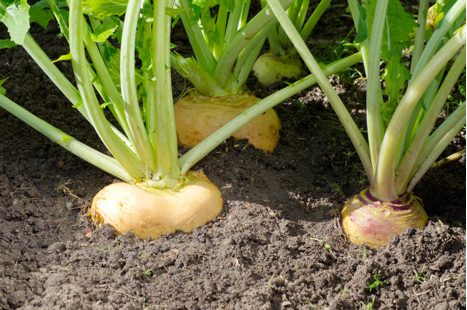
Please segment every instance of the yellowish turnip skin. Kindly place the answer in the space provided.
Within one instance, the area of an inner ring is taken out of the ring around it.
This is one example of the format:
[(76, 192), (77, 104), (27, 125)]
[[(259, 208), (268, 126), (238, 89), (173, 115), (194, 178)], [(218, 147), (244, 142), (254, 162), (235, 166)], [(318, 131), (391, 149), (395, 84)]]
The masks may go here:
[(101, 190), (94, 198), (89, 214), (92, 220), (99, 224), (110, 224), (115, 230), (117, 234), (132, 232), (141, 239), (150, 237), (154, 239), (168, 233), (172, 233), (178, 230), (189, 232), (196, 228), (204, 225), (215, 218), (221, 211), (223, 203), (219, 189), (200, 173), (194, 173), (190, 178), (194, 180), (177, 190), (158, 190), (154, 189), (146, 190), (141, 187), (124, 183), (114, 183)]
[(302, 73), (302, 65), (298, 59), (290, 59), (283, 60), (276, 56), (271, 52), (267, 52), (269, 53), (262, 54), (256, 61), (252, 69), (253, 73), (262, 85), (270, 85), (276, 82), (282, 81), (284, 79), (296, 79), (300, 77)]
[(382, 246), (389, 242), (392, 235), (398, 235), (402, 233), (404, 229), (408, 227), (417, 228), (422, 228), (426, 225), (428, 218), (426, 213), (417, 197), (413, 196), (413, 201), (409, 210), (397, 211), (390, 207), (387, 202), (376, 202), (377, 207), (365, 205), (358, 199), (358, 194), (347, 202), (342, 211), (342, 224), (349, 241), (357, 245), (366, 244), (374, 249)]
[[(195, 146), (235, 117), (239, 115), (259, 101), (261, 99), (249, 94), (241, 94), (233, 96), (205, 96), (193, 93), (181, 99), (174, 105), (174, 109), (178, 141), (179, 145), (190, 148)], [(248, 139), (249, 143), (265, 152), (272, 152), (276, 146), (280, 137), (279, 132), (281, 125), (279, 118), (273, 109), (270, 109), (247, 124), (232, 135), (236, 139)]]

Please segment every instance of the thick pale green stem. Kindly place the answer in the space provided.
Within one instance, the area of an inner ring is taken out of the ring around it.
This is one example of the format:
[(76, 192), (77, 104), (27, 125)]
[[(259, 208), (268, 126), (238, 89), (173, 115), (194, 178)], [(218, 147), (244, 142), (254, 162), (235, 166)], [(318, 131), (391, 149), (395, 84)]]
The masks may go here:
[(134, 144), (134, 147), (141, 161), (153, 172), (156, 168), (156, 163), (142, 118), (138, 100), (136, 83), (135, 78), (135, 43), (137, 23), (141, 4), (141, 0), (130, 0), (128, 3), (122, 34), (122, 38), (120, 60), (120, 69), (121, 91), (125, 113), (128, 123), (131, 135), (131, 140)]
[[(358, 0), (348, 0), (349, 7), (354, 23), (355, 27), (357, 30), (357, 32), (364, 31), (359, 27), (362, 26), (359, 21), (364, 21), (360, 14)], [(368, 46), (369, 42), (368, 39), (363, 40), (365, 41), (359, 43), (359, 48), (362, 54), (362, 58), (365, 70), (365, 75), (368, 76), (369, 61), (369, 57)], [(374, 165), (375, 167), (375, 163), (373, 163)]]
[(238, 87), (233, 86), (230, 90), (234, 90), (239, 87), (240, 89), (244, 86), (253, 66), (255, 61), (256, 61), (269, 32), (274, 25), (273, 23), (270, 23), (262, 30), (246, 45), (242, 51), (238, 56), (237, 61), (235, 65), (234, 71), (234, 75), (236, 78), (234, 85)]
[[(297, 29), (302, 29), (303, 25), (305, 21), (309, 6), (310, 2), (310, 0), (302, 0), (301, 3), (299, 10), (298, 10), (296, 18), (294, 24)], [(328, 1), (330, 0), (326, 0), (324, 1)]]
[(390, 201), (397, 198), (398, 194), (395, 188), (395, 159), (397, 155), (396, 151), (400, 142), (401, 135), (404, 130), (409, 119), (412, 111), (431, 82), (456, 52), (465, 44), (466, 36), (466, 30), (465, 27), (452, 38), (444, 46), (426, 65), (417, 77), (408, 88), (391, 119), (387, 129), (382, 143), (376, 172), (374, 181), (371, 187), (372, 194), (379, 199), (385, 201)]
[(396, 190), (399, 195), (405, 193), (409, 182), (416, 171), (413, 171), (417, 165), (415, 164), (419, 157), (420, 152), (434, 125), (438, 115), (445, 103), (447, 98), (462, 72), (465, 68), (466, 63), (465, 46), (453, 64), (444, 81), (425, 114), (423, 119), (417, 128), (417, 132), (397, 169), (396, 174)]
[(180, 0), (181, 7), (188, 10), (180, 12), (180, 14), (184, 27), (184, 28), (187, 33), (191, 46), (195, 54), (197, 60), (200, 64), (200, 66), (210, 73), (214, 72), (216, 65), (216, 61), (205, 39), (201, 29), (197, 23), (193, 24), (191, 21), (194, 15), (191, 8), (188, 0)]
[[(305, 24), (304, 24), (310, 1), (301, 1), (301, 3), (296, 3), (287, 10), (288, 15), (297, 30), (299, 30), (301, 37), (305, 40), (309, 37), (312, 31), (321, 17), (329, 6), (332, 0), (321, 0), (319, 4), (313, 12)], [(276, 55), (293, 57), (296, 55), (296, 51), (293, 45), (281, 27), (277, 26), (270, 34), (268, 37), (268, 41), (270, 46), (270, 50)]]
[[(85, 117), (87, 121), (91, 123), (88, 113), (84, 105), (79, 104), (81, 100), (79, 92), (48, 57), (29, 34), (27, 34), (22, 46), (50, 79), (70, 101), (75, 106), (77, 106), (77, 110)], [(110, 125), (114, 133), (128, 145), (129, 143), (127, 139), (118, 129), (111, 125)]]
[(1, 107), (56, 143), (87, 162), (124, 181), (130, 183), (134, 182), (133, 178), (125, 171), (118, 161), (111, 157), (103, 154), (89, 147), (44, 121), (18, 105), (9, 99), (2, 95), (0, 95), (0, 107)]
[(278, 30), (278, 25), (275, 25), (270, 32), (268, 36), (268, 41), (270, 49), (275, 55), (285, 55), (287, 52), (281, 44), (280, 45)]
[[(239, 69), (239, 72), (235, 74), (237, 78), (235, 83), (232, 89), (243, 89), (244, 86), (249, 76), (261, 50), (264, 43), (266, 39), (266, 35), (262, 38), (263, 42), (257, 43), (252, 44), (253, 48), (254, 49), (250, 50), (247, 45), (247, 48), (240, 56), (238, 61), (243, 63)], [(268, 27), (263, 30), (266, 34), (269, 30)], [(237, 67), (234, 69), (237, 70)]]
[(182, 57), (184, 56), (171, 54), (171, 63), (172, 67), (176, 70), (193, 84), (196, 90), (201, 94), (208, 96), (214, 95), (219, 93), (223, 93), (227, 92), (210, 73), (203, 69), (197, 61), (193, 57), (187, 58)]
[(93, 66), (101, 82), (106, 94), (112, 102), (115, 113), (116, 118), (126, 135), (130, 136), (130, 132), (127, 121), (125, 118), (123, 103), (122, 98), (116, 87), (112, 80), (100, 53), (97, 47), (95, 42), (93, 42), (90, 35), (86, 32), (84, 39), (88, 52), (92, 60)]
[(321, 17), (329, 6), (331, 2), (331, 0), (321, 0), (319, 4), (313, 12), (312, 14), (303, 27), (300, 32), (301, 37), (305, 40), (309, 37), (312, 31)]
[(157, 145), (156, 149), (157, 169), (159, 175), (154, 175), (155, 178), (164, 179), (168, 186), (175, 185), (175, 180), (180, 177), (180, 170), (178, 164), (178, 155), (177, 140), (173, 107), (170, 64), (170, 40), (171, 18), (165, 14), (165, 8), (170, 6), (169, 1), (163, 0), (156, 0), (154, 3), (154, 19), (152, 56), (154, 67), (154, 74), (156, 81), (155, 91), (156, 91), (155, 101), (156, 105), (156, 137)]
[[(142, 70), (143, 77), (142, 88), (146, 96), (142, 96), (143, 105), (143, 109), (145, 113), (145, 124), (148, 137), (153, 154), (156, 154), (156, 145), (157, 147), (156, 134), (157, 121), (156, 114), (156, 95), (154, 73), (150, 70)], [(142, 45), (140, 48), (147, 51), (153, 51), (152, 40), (151, 40), (153, 33), (152, 23), (145, 22), (140, 25), (143, 39), (141, 43)], [(152, 67), (152, 59), (143, 58), (141, 61), (141, 68), (148, 68)]]
[(328, 80), (326, 76), (312, 55), (305, 43), (296, 29), (288, 18), (284, 10), (281, 6), (278, 0), (268, 0), (268, 2), (281, 25), (287, 34), (310, 71), (316, 76), (318, 83), (327, 97), (340, 120), (343, 126), (350, 138), (359, 156), (369, 180), (373, 180), (373, 171), (369, 154), (368, 144), (366, 141), (344, 105)]
[(419, 5), (418, 18), (417, 23), (418, 21), (419, 26), (416, 31), (414, 43), (414, 49), (411, 62), (411, 72), (413, 73), (414, 70), (423, 51), (425, 43), (424, 37), (425, 37), (426, 24), (428, 7), (429, 0), (421, 0)]
[(219, 8), (217, 14), (216, 25), (218, 34), (219, 42), (214, 42), (214, 48), (212, 49), (215, 60), (219, 59), (220, 55), (221, 55), (224, 48), (225, 38), (226, 27), (228, 20), (229, 12), (226, 6), (222, 1), (219, 5)]
[[(309, 75), (260, 101), (250, 108), (232, 120), (210, 136), (201, 142), (185, 154), (179, 160), (179, 164), (182, 169), (183, 174), (187, 172), (190, 168), (226, 139), (246, 124), (260, 115), (269, 109), (297, 93), (309, 87), (317, 82), (315, 75)], [(357, 53), (332, 63), (323, 69), (325, 75), (331, 75), (341, 71), (361, 61), (361, 54)]]
[(243, 0), (233, 0), (234, 6), (234, 10), (229, 13), (229, 17), (224, 39), (224, 47), (229, 45), (238, 30), (240, 25), (240, 21), (242, 16), (243, 4)]
[(377, 163), (377, 158), (378, 158), (381, 145), (382, 129), (380, 110), (380, 97), (381, 87), (379, 74), (380, 72), (381, 49), (383, 38), (383, 32), (387, 24), (386, 15), (388, 0), (377, 1), (371, 34), (369, 52), (369, 62), (367, 81), (367, 89), (366, 96), (368, 141), (370, 150), (370, 155), (372, 163)]
[(416, 171), (417, 171), (412, 178), (407, 188), (408, 191), (412, 191), (416, 185), (440, 155), (451, 142), (452, 140), (465, 125), (466, 123), (466, 104), (465, 102), (450, 115), (436, 131), (432, 134), (422, 150), (421, 155), (420, 163), (417, 164)]
[(449, 10), (441, 21), (424, 49), (422, 54), (414, 70), (413, 75), (415, 77), (424, 69), (426, 65), (431, 59), (437, 50), (439, 46), (445, 35), (461, 14), (465, 14), (466, 2), (465, 0), (457, 0), (454, 4)]
[[(446, 37), (446, 33), (451, 30), (452, 27), (462, 15), (460, 14), (465, 14), (466, 0), (459, 0), (461, 1), (456, 1), (439, 23), (429, 41), (423, 49), (423, 51), (415, 67), (411, 69), (412, 77), (408, 85), (409, 88), (412, 82), (431, 59), (440, 47), (440, 45)], [(421, 106), (417, 106), (412, 113), (410, 120), (405, 127), (404, 132), (402, 135), (401, 145), (403, 149), (407, 149), (413, 136), (415, 126), (416, 126), (419, 115), (418, 111), (420, 110)]]
[(95, 129), (101, 139), (112, 154), (122, 165), (133, 178), (137, 180), (141, 179), (144, 175), (145, 169), (136, 155), (118, 136), (112, 129), (109, 122), (106, 119), (96, 97), (87, 68), (88, 64), (85, 56), (83, 39), (85, 28), (82, 15), (82, 1), (78, 0), (72, 0), (70, 3), (70, 24), (69, 28), (70, 36), (70, 50), (72, 57), (72, 62), (76, 80), (80, 94), (90, 122)]
[[(60, 90), (71, 102), (73, 105), (77, 105), (81, 99), (80, 98), (78, 90), (71, 83), (55, 65), (44, 52), (35, 41), (28, 33), (25, 38), (22, 46), (39, 66), (42, 70)], [(86, 112), (84, 107), (78, 107), (78, 109), (82, 114), (86, 116)]]

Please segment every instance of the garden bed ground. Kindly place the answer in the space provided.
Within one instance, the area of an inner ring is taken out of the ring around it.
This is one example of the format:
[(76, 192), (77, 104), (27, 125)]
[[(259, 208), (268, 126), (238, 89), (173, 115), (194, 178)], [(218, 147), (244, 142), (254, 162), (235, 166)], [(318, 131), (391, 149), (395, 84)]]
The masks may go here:
[[(422, 200), (431, 221), (424, 230), (408, 230), (378, 250), (349, 244), (342, 232), (339, 215), (344, 202), (367, 185), (366, 177), (350, 142), (319, 88), (312, 87), (275, 108), (283, 123), (280, 142), (273, 154), (264, 154), (243, 141), (227, 140), (194, 168), (202, 171), (223, 191), (224, 207), (219, 217), (190, 234), (179, 232), (154, 240), (140, 240), (130, 234), (115, 236), (111, 227), (94, 228), (85, 215), (94, 194), (114, 179), (64, 150), (3, 110), (0, 110), (0, 277), (0, 309), (351, 309), (377, 309), (466, 309), (465, 238), (465, 158), (429, 172), (414, 191)], [(41, 72), (20, 47), (0, 51), (0, 78), (11, 77), (4, 85), (10, 98), (90, 146), (103, 149), (94, 132)], [(346, 34), (345, 25), (351, 21), (331, 10), (310, 46), (326, 54), (336, 38)], [(341, 77), (332, 79), (334, 84), (363, 129), (364, 82), (351, 83)], [(57, 28), (52, 25), (46, 33), (37, 28), (32, 33), (53, 59), (68, 52), (63, 39), (56, 38)], [(251, 79), (248, 85), (261, 98), (280, 87), (261, 88)], [(465, 131), (449, 147), (450, 152), (465, 148)], [(184, 80), (174, 77), (174, 95), (183, 93)], [(379, 274), (382, 284), (374, 289), (368, 288)], [(61, 69), (70, 72), (70, 63), (58, 63)]]

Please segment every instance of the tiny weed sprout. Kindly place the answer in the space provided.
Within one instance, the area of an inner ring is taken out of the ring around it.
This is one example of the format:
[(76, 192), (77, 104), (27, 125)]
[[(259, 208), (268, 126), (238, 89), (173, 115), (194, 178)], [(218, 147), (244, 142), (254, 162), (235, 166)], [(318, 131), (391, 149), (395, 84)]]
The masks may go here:
[(415, 279), (415, 282), (419, 284), (422, 282), (426, 281), (426, 275), (424, 271), (426, 265), (425, 263), (422, 267), (420, 272), (416, 272), (418, 271), (414, 270)]
[[(443, 12), (441, 21), (429, 25), (435, 30), (428, 36), (429, 40), (425, 45), (427, 1), (421, 1), (417, 22), (406, 12), (398, 1), (365, 1), (361, 4), (356, 0), (349, 0), (349, 6), (357, 31), (356, 43), (361, 51), (367, 79), (366, 106), (368, 142), (364, 137), (285, 12), (277, 0), (267, 1), (307, 66), (316, 77), (356, 149), (371, 186), (349, 200), (342, 211), (342, 221), (344, 229), (350, 241), (357, 244), (367, 244), (372, 247), (378, 247), (387, 243), (392, 235), (398, 235), (407, 227), (421, 228), (426, 225), (428, 218), (418, 198), (411, 193), (415, 186), (455, 136), (465, 125), (466, 119), (465, 100), (434, 130), (435, 122), (449, 95), (465, 68), (466, 58), (465, 0), (437, 3), (437, 10)], [(413, 38), (413, 52), (409, 70), (403, 58), (403, 50), (412, 47)], [(384, 70), (380, 69), (381, 59), (385, 65)], [(384, 89), (379, 78), (384, 79)]]
[(108, 241), (107, 244), (107, 248), (106, 250), (102, 249), (98, 249), (99, 251), (104, 252), (109, 252), (109, 253), (113, 251), (117, 248), (121, 241), (120, 239), (115, 245), (115, 246), (112, 247)]
[(370, 301), (366, 304), (362, 301), (361, 300), (359, 304), (360, 306), (360, 310), (372, 310), (375, 302), (375, 297), (372, 297), (372, 300)]
[(145, 278), (149, 280), (150, 280), (153, 275), (153, 270), (150, 268), (143, 268), (142, 274), (143, 278)]
[[(253, 107), (262, 113), (256, 113), (249, 123), (231, 135), (237, 139), (248, 139), (253, 146), (266, 152), (272, 152), (279, 141), (280, 120), (272, 107), (284, 100), (278, 95), (269, 98), (271, 104), (266, 104), (245, 88), (246, 81), (269, 33), (277, 22), (267, 5), (249, 21), (247, 18), (251, 1), (200, 1), (178, 0), (176, 8), (188, 36), (195, 57), (187, 58), (175, 53), (171, 54), (171, 63), (174, 68), (194, 85), (195, 91), (190, 91), (188, 95), (180, 99), (175, 105), (175, 117), (179, 145), (192, 148), (229, 121)], [(326, 72), (330, 74), (340, 71), (350, 66), (360, 57), (359, 53), (334, 64), (339, 66), (328, 66)], [(287, 8), (294, 0), (281, 0), (281, 4)], [(211, 16), (213, 9), (217, 12), (216, 16)], [(265, 105), (269, 105), (269, 109), (263, 109)], [(304, 81), (304, 85), (312, 80)]]
[(313, 240), (319, 242), (321, 244), (323, 244), (324, 248), (328, 251), (332, 251), (332, 249), (331, 245), (325, 242), (324, 239), (313, 238), (309, 238), (306, 240)]
[[(253, 67), (253, 73), (261, 84), (268, 85), (278, 82), (284, 79), (297, 79), (302, 75), (303, 65), (298, 56), (297, 52), (292, 43), (280, 25), (276, 23), (272, 28), (268, 35), (269, 51), (258, 58)], [(317, 7), (307, 19), (307, 15), (310, 5), (310, 0), (296, 0), (287, 10), (287, 14), (294, 25), (300, 33), (301, 37), (305, 40), (309, 37), (313, 29), (326, 9), (330, 6), (331, 0), (321, 0)], [(267, 6), (266, 0), (260, 0), (263, 7)]]
[(380, 279), (381, 275), (379, 273), (375, 272), (373, 275), (372, 279), (370, 284), (365, 287), (371, 292), (374, 290), (376, 291), (387, 281), (381, 281)]

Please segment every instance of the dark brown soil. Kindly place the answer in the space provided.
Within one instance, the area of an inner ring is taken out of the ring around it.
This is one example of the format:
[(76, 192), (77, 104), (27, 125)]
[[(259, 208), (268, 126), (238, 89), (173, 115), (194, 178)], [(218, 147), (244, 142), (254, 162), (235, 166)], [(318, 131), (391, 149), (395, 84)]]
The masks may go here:
[[(336, 309), (466, 309), (465, 212), (465, 158), (429, 172), (414, 191), (422, 198), (431, 221), (424, 230), (409, 229), (379, 250), (349, 244), (343, 235), (339, 220), (340, 211), (346, 200), (367, 186), (366, 176), (350, 142), (319, 88), (312, 87), (275, 108), (283, 123), (280, 142), (273, 154), (264, 154), (242, 141), (227, 140), (197, 165), (223, 192), (224, 206), (221, 215), (212, 222), (188, 234), (179, 232), (154, 240), (140, 240), (130, 234), (115, 236), (111, 227), (95, 229), (85, 216), (94, 194), (115, 179), (64, 150), (5, 111), (0, 109), (0, 288), (0, 309)], [(11, 77), (4, 85), (10, 98), (59, 128), (91, 146), (104, 150), (93, 130), (58, 91), (20, 47), (0, 51), (0, 78)], [(362, 85), (334, 76), (333, 82), (351, 111), (358, 111), (365, 107)], [(57, 28), (52, 25), (46, 33), (36, 27), (33, 33), (52, 59), (68, 52), (64, 40), (56, 37)], [(324, 50), (349, 29), (324, 25), (316, 31), (320, 37), (309, 46), (320, 45)], [(465, 130), (452, 143), (445, 155), (465, 147)], [(261, 88), (252, 78), (247, 85), (262, 97), (278, 88)], [(330, 13), (325, 21), (336, 26), (349, 22), (343, 16)], [(174, 76), (174, 95), (182, 94), (184, 81)], [(70, 73), (70, 63), (57, 63), (60, 68)], [(356, 113), (360, 127), (365, 127), (364, 118)]]

